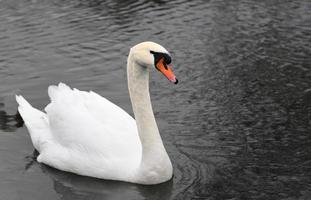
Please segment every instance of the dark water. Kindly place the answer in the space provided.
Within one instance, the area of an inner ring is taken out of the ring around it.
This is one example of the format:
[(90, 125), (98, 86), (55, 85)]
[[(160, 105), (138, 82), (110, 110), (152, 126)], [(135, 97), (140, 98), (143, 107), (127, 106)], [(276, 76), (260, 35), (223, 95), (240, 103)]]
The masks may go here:
[[(63, 199), (207, 199), (214, 200), (223, 199), (302, 200), (311, 199), (311, 19), (310, 15), (311, 5), (308, 0), (260, 1), (243, 0), (235, 1), (189, 1), (179, 0), (127, 1), (115, 0), (103, 1), (81, 0), (0, 0), (0, 200)], [(16, 113), (14, 94), (21, 93), (34, 105), (42, 109), (48, 103), (47, 86), (61, 81), (83, 90), (93, 90), (113, 101), (132, 114), (126, 83), (126, 58), (130, 47), (144, 40), (156, 41), (172, 52), (175, 65), (174, 71), (180, 81), (179, 86), (172, 85), (158, 73), (153, 72), (151, 82), (151, 93), (156, 117), (166, 147), (174, 166), (174, 178), (170, 182), (155, 186), (146, 186), (88, 178), (58, 171), (36, 162), (33, 148), (26, 130)]]

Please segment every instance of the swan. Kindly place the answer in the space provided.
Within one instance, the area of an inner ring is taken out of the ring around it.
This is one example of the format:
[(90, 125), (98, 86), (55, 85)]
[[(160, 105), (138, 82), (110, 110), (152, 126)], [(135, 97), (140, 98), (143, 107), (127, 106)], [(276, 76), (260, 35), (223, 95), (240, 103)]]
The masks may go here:
[(24, 121), (29, 133), (33, 146), (39, 153), (37, 161), (63, 171), (74, 173), (79, 175), (111, 180), (115, 180), (149, 185), (162, 183), (171, 179), (173, 174), (172, 164), (161, 139), (152, 108), (149, 91), (149, 70), (156, 69), (163, 73), (169, 80), (177, 85), (178, 81), (171, 69), (171, 56), (165, 48), (155, 42), (143, 42), (131, 47), (127, 62), (127, 70), (128, 88), (135, 119), (119, 107), (100, 95), (92, 91), (87, 92), (76, 89), (72, 89), (64, 83), (49, 86), (48, 93), (51, 102), (45, 108), (45, 113), (33, 107), (20, 95), (16, 95), (16, 100), (18, 104), (18, 110)]

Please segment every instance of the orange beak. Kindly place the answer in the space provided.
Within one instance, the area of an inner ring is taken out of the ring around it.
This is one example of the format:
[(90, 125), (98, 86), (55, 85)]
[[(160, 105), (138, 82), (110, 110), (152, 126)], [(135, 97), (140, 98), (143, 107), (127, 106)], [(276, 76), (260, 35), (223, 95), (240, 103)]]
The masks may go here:
[(172, 71), (171, 69), (172, 65), (171, 64), (167, 65), (164, 61), (164, 58), (161, 58), (156, 65), (156, 68), (165, 76), (166, 76), (167, 79), (175, 84), (179, 83), (178, 82), (177, 78), (176, 77)]

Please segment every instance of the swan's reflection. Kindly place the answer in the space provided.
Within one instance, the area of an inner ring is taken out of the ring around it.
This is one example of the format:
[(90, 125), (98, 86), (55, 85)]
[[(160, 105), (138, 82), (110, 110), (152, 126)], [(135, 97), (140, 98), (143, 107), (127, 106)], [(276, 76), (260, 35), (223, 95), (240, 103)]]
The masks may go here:
[(3, 111), (4, 104), (2, 103), (0, 103), (0, 129), (5, 131), (7, 132), (11, 132), (15, 131), (18, 128), (23, 126), (23, 121), (21, 117), (18, 112), (16, 114), (10, 115), (4, 110)]

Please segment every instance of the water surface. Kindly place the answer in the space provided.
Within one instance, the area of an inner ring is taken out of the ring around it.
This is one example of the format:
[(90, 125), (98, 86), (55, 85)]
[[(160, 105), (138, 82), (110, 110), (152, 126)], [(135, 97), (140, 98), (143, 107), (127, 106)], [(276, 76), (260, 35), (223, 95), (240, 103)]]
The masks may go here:
[[(0, 0), (0, 199), (10, 200), (57, 199), (65, 200), (78, 199), (221, 199), (300, 200), (311, 199), (311, 47), (310, 4), (307, 0), (295, 1), (253, 1), (249, 0), (227, 1), (141, 0), (137, 1), (107, 0)], [(93, 90), (114, 102), (132, 114), (126, 83), (126, 59), (130, 47), (145, 40), (155, 41), (163, 45), (172, 53), (175, 73), (181, 83), (172, 86), (160, 73), (152, 72), (150, 85), (154, 110), (162, 137), (174, 167), (174, 178), (166, 183), (154, 186), (143, 186), (126, 183), (93, 179), (59, 171), (35, 162), (36, 156), (25, 127), (16, 113), (17, 106), (14, 99), (15, 93), (22, 94), (35, 106), (41, 109), (48, 103), (47, 87), (61, 81), (82, 90)]]

